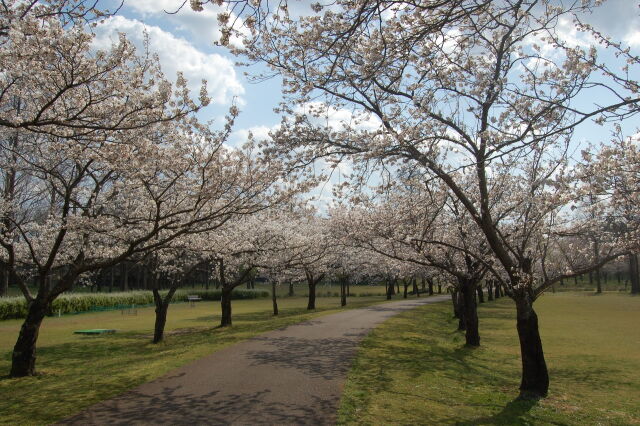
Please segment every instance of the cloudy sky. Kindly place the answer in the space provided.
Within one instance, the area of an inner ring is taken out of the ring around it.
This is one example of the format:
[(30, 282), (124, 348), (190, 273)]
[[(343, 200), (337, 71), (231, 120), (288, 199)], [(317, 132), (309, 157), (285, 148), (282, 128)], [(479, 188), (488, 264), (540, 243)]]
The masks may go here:
[(244, 73), (257, 73), (257, 68), (237, 67), (233, 56), (228, 53), (227, 49), (213, 44), (220, 36), (217, 20), (218, 7), (208, 5), (203, 12), (196, 13), (190, 9), (188, 3), (176, 14), (167, 14), (177, 10), (183, 0), (125, 0), (124, 5), (116, 15), (94, 29), (96, 36), (95, 43), (97, 47), (107, 47), (118, 38), (118, 33), (123, 32), (138, 46), (142, 46), (145, 32), (148, 36), (150, 50), (159, 55), (163, 71), (167, 77), (173, 79), (177, 72), (181, 71), (189, 82), (190, 87), (196, 98), (202, 79), (207, 80), (209, 94), (212, 100), (211, 105), (202, 112), (201, 117), (206, 120), (213, 119), (214, 123), (223, 123), (222, 118), (232, 102), (240, 108), (241, 114), (236, 123), (236, 130), (235, 138), (237, 143), (250, 130), (257, 134), (264, 134), (279, 122), (279, 118), (272, 111), (280, 100), (280, 82), (274, 79), (260, 84), (250, 82)]
[[(165, 74), (173, 79), (177, 71), (182, 71), (197, 96), (201, 79), (206, 79), (212, 104), (201, 113), (201, 118), (214, 121), (214, 126), (223, 122), (222, 116), (234, 102), (242, 112), (236, 122), (236, 130), (231, 142), (241, 144), (250, 130), (257, 136), (266, 135), (268, 131), (279, 123), (279, 118), (272, 110), (281, 100), (279, 79), (273, 79), (260, 83), (251, 83), (244, 73), (255, 74), (261, 70), (256, 66), (248, 68), (235, 66), (235, 60), (224, 47), (216, 46), (214, 42), (221, 37), (216, 17), (220, 9), (214, 5), (206, 5), (203, 12), (193, 12), (187, 4), (174, 14), (184, 0), (126, 0), (117, 16), (112, 17), (96, 28), (96, 46), (105, 47), (118, 38), (118, 33), (123, 32), (138, 46), (142, 46), (145, 31), (148, 35), (150, 50), (158, 54)], [(632, 48), (640, 53), (640, 0), (609, 0), (587, 20), (603, 28), (616, 39), (625, 41)], [(565, 40), (581, 45), (589, 44), (589, 40), (575, 30), (571, 21), (561, 22), (559, 30), (564, 34)], [(593, 131), (585, 128), (576, 134), (577, 138), (583, 140), (594, 136)], [(329, 199), (331, 183), (324, 188), (320, 197)], [(102, 5), (119, 4), (119, 0), (103, 0)], [(596, 129), (601, 139), (609, 137), (605, 131)], [(334, 119), (342, 118), (344, 111), (334, 111)], [(310, 0), (298, 0), (297, 5), (308, 4)], [(291, 0), (292, 4), (296, 5), (296, 0)]]

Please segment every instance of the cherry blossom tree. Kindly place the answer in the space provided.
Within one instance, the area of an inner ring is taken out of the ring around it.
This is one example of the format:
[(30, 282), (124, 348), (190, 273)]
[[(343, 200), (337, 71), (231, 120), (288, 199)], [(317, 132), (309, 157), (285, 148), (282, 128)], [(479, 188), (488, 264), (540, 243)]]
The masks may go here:
[[(344, 0), (333, 3), (325, 12), (320, 4), (314, 8), (317, 13), (292, 19), (286, 7), (282, 7), (247, 39), (244, 49), (237, 50), (251, 61), (262, 61), (283, 77), (287, 99), (281, 110), (289, 116), (275, 138), (275, 149), (290, 153), (295, 161), (307, 163), (325, 155), (339, 159), (347, 155), (361, 164), (407, 162), (445, 183), (479, 228), (506, 275), (504, 283), (516, 305), (523, 371), (520, 389), (522, 397), (539, 397), (548, 394), (548, 376), (533, 302), (545, 290), (564, 275), (540, 280), (540, 251), (536, 250), (543, 233), (541, 224), (550, 224), (550, 216), (563, 203), (562, 186), (549, 183), (564, 163), (560, 155), (555, 161), (536, 154), (560, 154), (577, 126), (594, 118), (601, 123), (634, 115), (639, 101), (636, 82), (603, 76), (597, 59), (598, 49), (567, 42), (559, 21), (590, 12), (594, 2), (577, 2), (565, 7), (545, 0), (505, 0), (493, 3), (479, 0), (400, 2), (375, 2)], [(504, 177), (524, 172), (526, 187), (508, 186), (519, 193), (503, 202), (499, 210), (491, 203), (491, 195)], [(346, 111), (353, 117), (338, 128), (326, 125), (326, 118), (337, 111)], [(455, 171), (465, 166), (476, 183), (472, 188), (461, 183)], [(539, 197), (547, 198), (548, 206), (534, 201)], [(545, 163), (544, 171), (531, 158)], [(608, 95), (602, 96), (601, 87), (606, 87)]]
[(582, 194), (594, 201), (587, 206), (589, 216), (600, 218), (600, 222), (607, 223), (610, 228), (617, 228), (618, 232), (624, 231), (626, 237), (625, 244), (629, 251), (629, 260), (631, 280), (631, 292), (635, 294), (640, 293), (640, 285), (638, 275), (638, 251), (640, 251), (640, 222), (637, 208), (640, 198), (640, 150), (638, 146), (638, 133), (630, 137), (625, 137), (619, 127), (615, 133), (615, 137), (609, 144), (605, 145), (594, 155), (583, 151), (583, 161), (578, 170), (582, 184)]

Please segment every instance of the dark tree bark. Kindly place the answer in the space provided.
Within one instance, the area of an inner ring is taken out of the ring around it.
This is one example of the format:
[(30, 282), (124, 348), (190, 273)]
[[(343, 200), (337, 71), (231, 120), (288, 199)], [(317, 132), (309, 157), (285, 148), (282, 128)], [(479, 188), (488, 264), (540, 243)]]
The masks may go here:
[(429, 296), (432, 296), (434, 293), (434, 284), (433, 279), (429, 278), (427, 279), (428, 285), (428, 292)]
[(1, 276), (0, 289), (0, 297), (6, 296), (8, 295), (9, 275), (8, 271), (2, 270)]
[(395, 281), (396, 289), (396, 293), (394, 294), (399, 294), (400, 292), (400, 284), (398, 279), (396, 279)]
[(347, 302), (347, 291), (346, 286), (347, 288), (347, 283), (345, 278), (341, 278), (340, 283), (341, 307), (342, 306), (346, 306)]
[(232, 290), (228, 288), (222, 287), (221, 296), (221, 320), (220, 327), (232, 326), (232, 317), (231, 294)]
[(466, 325), (464, 316), (465, 312), (464, 304), (464, 300), (461, 293), (459, 289), (454, 289), (452, 292), (452, 298), (454, 318), (458, 318), (458, 330), (460, 331), (465, 330)]
[(484, 293), (481, 285), (477, 285), (477, 291), (478, 299), (479, 303), (483, 303), (485, 302), (484, 297)]
[(438, 288), (438, 294), (442, 294), (442, 286), (439, 282), (437, 286)]
[(276, 316), (278, 315), (277, 295), (276, 290), (277, 290), (275, 281), (272, 281), (271, 290), (272, 288), (272, 295), (273, 315)]
[(480, 345), (479, 324), (477, 313), (476, 294), (477, 283), (470, 279), (459, 279), (463, 301), (463, 312), (465, 331), (465, 342), (467, 346), (476, 347)]
[(493, 281), (489, 279), (490, 280), (486, 280), (487, 287), (487, 291), (488, 301), (492, 301), (494, 300), (493, 289)]
[(549, 378), (546, 363), (544, 356), (538, 325), (538, 318), (533, 308), (532, 301), (528, 295), (516, 295), (515, 299), (517, 311), (517, 327), (521, 350), (522, 366), (522, 376), (520, 388), (520, 398), (531, 399), (544, 397), (548, 394)]
[(453, 309), (453, 317), (456, 318), (460, 318), (460, 313), (458, 301), (458, 297), (457, 290), (453, 290), (452, 292), (451, 290), (451, 297)]
[(177, 286), (172, 286), (163, 300), (158, 288), (153, 288), (153, 292), (155, 307), (155, 319), (153, 343), (158, 343), (163, 340), (164, 332), (167, 316), (168, 308), (174, 294), (177, 289)]
[(316, 309), (316, 287), (315, 283), (309, 283), (308, 286), (308, 303), (307, 310), (312, 310)]
[(352, 296), (350, 294), (350, 281), (347, 281), (346, 288), (346, 296), (348, 297)]
[(458, 309), (458, 330), (463, 332), (466, 328), (465, 313), (464, 298), (461, 291), (458, 291), (456, 296)]
[(231, 305), (232, 291), (241, 284), (245, 283), (252, 271), (252, 266), (247, 266), (242, 273), (239, 274), (234, 281), (228, 281), (227, 278), (224, 259), (218, 259), (219, 285), (221, 289), (221, 318), (220, 327), (232, 326), (232, 309)]
[(123, 276), (122, 283), (122, 291), (128, 291), (129, 289), (129, 269), (126, 264), (126, 262), (121, 263), (122, 273), (122, 278)]
[(417, 298), (421, 297), (420, 296), (420, 292), (417, 283), (417, 278), (413, 278), (412, 282), (413, 286), (413, 291), (414, 291)]
[(387, 300), (391, 300), (393, 295), (395, 295), (395, 286), (393, 282), (394, 281), (390, 279), (388, 280), (387, 281), (387, 293), (386, 291)]
[(640, 294), (640, 275), (638, 259), (638, 255), (634, 253), (629, 255), (629, 271), (631, 286), (631, 294)]
[(409, 283), (405, 278), (403, 281), (403, 298), (406, 299), (408, 298), (408, 291)]
[(500, 298), (500, 285), (497, 281), (495, 284), (495, 292), (494, 296), (496, 300)]
[(307, 280), (309, 292), (308, 299), (308, 303), (307, 310), (312, 310), (316, 309), (316, 286), (324, 277), (324, 273), (317, 277), (318, 278), (314, 277), (313, 273), (309, 271), (305, 271), (305, 273)]
[(168, 304), (161, 303), (160, 306), (156, 305), (155, 312), (155, 319), (154, 332), (153, 343), (158, 343), (163, 340), (164, 333), (164, 329), (166, 324), (167, 313), (168, 309)]
[(49, 303), (48, 301), (37, 296), (28, 306), (27, 315), (21, 327), (20, 332), (12, 353), (12, 364), (10, 374), (11, 377), (22, 377), (35, 375), (36, 349), (36, 344), (41, 324), (47, 312)]
[(292, 281), (290, 284), (289, 282), (289, 287), (288, 296), (290, 296), (291, 297), (295, 295), (294, 292), (294, 285)]
[(208, 264), (206, 264), (205, 268), (205, 289), (208, 290), (209, 290), (210, 284), (210, 278), (209, 271), (210, 273), (210, 268)]

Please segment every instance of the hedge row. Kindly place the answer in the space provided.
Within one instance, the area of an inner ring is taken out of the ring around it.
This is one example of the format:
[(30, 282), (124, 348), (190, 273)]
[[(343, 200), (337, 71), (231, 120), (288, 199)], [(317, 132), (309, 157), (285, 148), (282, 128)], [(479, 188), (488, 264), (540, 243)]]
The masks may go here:
[[(131, 291), (129, 292), (63, 294), (53, 302), (50, 314), (65, 314), (87, 312), (122, 308), (128, 306), (152, 305), (154, 303), (152, 291)], [(16, 297), (0, 298), (0, 320), (25, 318), (27, 313), (27, 306), (24, 297)], [(188, 295), (196, 295), (205, 300), (221, 300), (221, 290), (187, 290), (183, 289), (176, 292), (173, 298), (173, 302), (181, 302), (186, 301)], [(232, 299), (251, 299), (267, 297), (271, 294), (267, 290), (236, 289), (232, 293)]]

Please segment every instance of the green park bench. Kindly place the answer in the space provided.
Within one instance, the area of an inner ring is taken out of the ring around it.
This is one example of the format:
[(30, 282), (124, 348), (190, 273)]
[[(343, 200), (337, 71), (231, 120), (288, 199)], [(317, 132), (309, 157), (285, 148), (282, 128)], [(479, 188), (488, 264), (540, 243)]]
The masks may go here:
[(74, 334), (89, 335), (115, 334), (116, 330), (114, 329), (88, 329), (84, 330), (80, 330), (74, 331)]
[(195, 307), (195, 302), (202, 300), (202, 299), (200, 296), (196, 295), (189, 295), (187, 296), (187, 300), (190, 304), (190, 307)]

